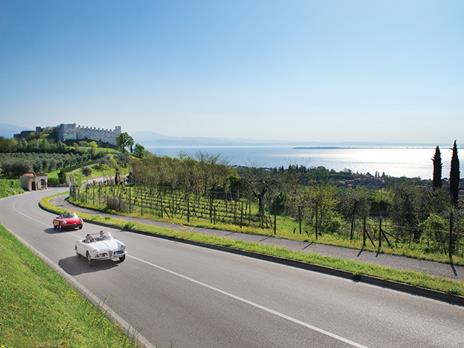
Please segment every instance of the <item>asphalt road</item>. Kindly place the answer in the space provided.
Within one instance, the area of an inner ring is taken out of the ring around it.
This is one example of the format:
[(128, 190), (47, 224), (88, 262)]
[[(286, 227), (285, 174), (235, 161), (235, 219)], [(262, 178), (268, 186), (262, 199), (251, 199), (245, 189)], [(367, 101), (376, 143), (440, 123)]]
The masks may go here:
[(115, 312), (140, 331), (145, 338), (160, 347), (249, 347), (347, 347), (351, 346), (386, 347), (464, 347), (464, 308), (348, 280), (237, 255), (166, 240), (105, 228), (127, 245), (129, 254), (124, 263), (103, 262), (91, 267), (82, 259), (75, 256), (73, 248), (76, 239), (101, 230), (100, 226), (85, 223), (84, 230), (59, 232), (53, 230), (51, 222), (53, 215), (38, 208), (38, 199), (62, 189), (49, 189), (48, 191), (29, 193), (0, 200), (0, 222), (54, 262), (81, 284), (109, 305)]

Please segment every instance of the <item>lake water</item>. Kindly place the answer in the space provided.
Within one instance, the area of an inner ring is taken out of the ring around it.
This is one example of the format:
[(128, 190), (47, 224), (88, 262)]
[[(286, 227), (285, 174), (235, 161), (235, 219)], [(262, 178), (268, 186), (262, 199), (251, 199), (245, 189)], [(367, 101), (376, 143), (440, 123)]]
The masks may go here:
[[(331, 148), (317, 147), (297, 149), (292, 146), (216, 146), (212, 147), (157, 147), (148, 149), (158, 155), (176, 157), (181, 153), (186, 153), (190, 155), (194, 155), (199, 152), (203, 152), (211, 154), (220, 154), (222, 159), (233, 165), (268, 167), (275, 167), (292, 165), (296, 164), (311, 167), (323, 166), (329, 169), (339, 170), (350, 169), (354, 172), (367, 173), (384, 172), (388, 175), (395, 176), (419, 177), (427, 179), (432, 177), (432, 158), (436, 149), (432, 147), (336, 147)], [(443, 177), (449, 177), (451, 150), (447, 148), (441, 148), (443, 165)], [(461, 174), (463, 172), (464, 166), (463, 150), (460, 149)]]

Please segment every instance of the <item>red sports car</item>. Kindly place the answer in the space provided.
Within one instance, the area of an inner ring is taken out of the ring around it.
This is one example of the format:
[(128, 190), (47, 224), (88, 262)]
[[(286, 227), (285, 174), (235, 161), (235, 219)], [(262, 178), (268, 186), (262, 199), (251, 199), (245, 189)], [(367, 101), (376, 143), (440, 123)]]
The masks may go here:
[(71, 229), (79, 228), (77, 229), (82, 229), (83, 225), (83, 220), (75, 213), (67, 213), (57, 216), (53, 221), (53, 225), (54, 229), (57, 229), (62, 230), (67, 228)]

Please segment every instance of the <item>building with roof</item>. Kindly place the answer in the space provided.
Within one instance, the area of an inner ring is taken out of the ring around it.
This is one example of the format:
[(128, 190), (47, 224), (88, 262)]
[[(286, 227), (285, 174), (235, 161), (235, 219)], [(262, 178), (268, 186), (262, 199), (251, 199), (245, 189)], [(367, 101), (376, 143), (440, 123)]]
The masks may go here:
[(47, 189), (48, 185), (48, 178), (46, 174), (41, 173), (27, 172), (20, 176), (20, 181), (21, 185), (24, 190), (31, 191)]

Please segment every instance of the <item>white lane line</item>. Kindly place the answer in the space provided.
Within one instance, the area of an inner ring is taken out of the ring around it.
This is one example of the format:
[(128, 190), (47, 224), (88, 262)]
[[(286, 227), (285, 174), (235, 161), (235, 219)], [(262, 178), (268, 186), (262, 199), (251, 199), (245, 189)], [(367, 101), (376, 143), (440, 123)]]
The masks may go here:
[(298, 325), (302, 326), (320, 333), (345, 343), (354, 347), (361, 348), (367, 348), (360, 344), (335, 334), (302, 321), (256, 303), (215, 287), (202, 282), (187, 276), (158, 265), (152, 263), (148, 261), (144, 260), (132, 255), (127, 255), (128, 257), (151, 266), (158, 269), (166, 272), (178, 277), (194, 283), (244, 303), (294, 323)]
[(27, 218), (36, 222), (37, 222), (46, 227), (50, 227), (50, 224), (46, 224), (41, 221), (37, 219), (27, 215), (23, 213), (16, 208), (16, 202), (14, 202), (12, 206), (14, 210), (14, 211)]

